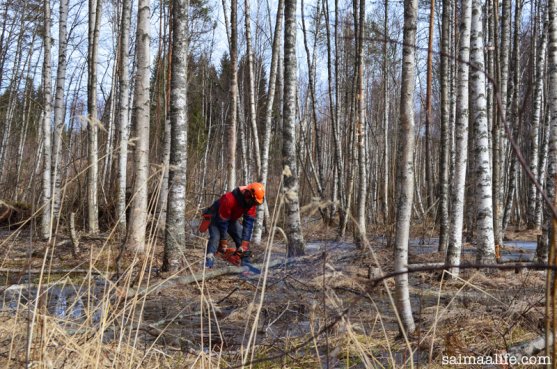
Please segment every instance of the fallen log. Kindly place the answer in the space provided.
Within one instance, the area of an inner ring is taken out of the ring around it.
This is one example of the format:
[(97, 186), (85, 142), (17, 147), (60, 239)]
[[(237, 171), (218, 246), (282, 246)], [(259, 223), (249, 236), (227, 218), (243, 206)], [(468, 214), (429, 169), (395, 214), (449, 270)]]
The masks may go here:
[[(119, 291), (122, 296), (131, 297), (139, 297), (159, 292), (167, 288), (176, 287), (209, 280), (223, 276), (241, 274), (249, 270), (245, 267), (237, 266), (229, 266), (217, 269), (193, 274), (187, 276), (173, 275), (153, 286), (136, 288), (130, 288), (125, 291)], [(288, 263), (285, 259), (277, 259), (270, 261), (269, 268)], [(260, 264), (254, 264), (255, 267), (261, 269), (265, 267), (265, 262)]]
[[(545, 340), (545, 335), (543, 335), (531, 340), (519, 343), (519, 344), (512, 346), (507, 350), (508, 353), (519, 358), (523, 356), (532, 356), (537, 354), (546, 349), (546, 345)], [(551, 333), (549, 336), (549, 346), (553, 345), (553, 336)]]

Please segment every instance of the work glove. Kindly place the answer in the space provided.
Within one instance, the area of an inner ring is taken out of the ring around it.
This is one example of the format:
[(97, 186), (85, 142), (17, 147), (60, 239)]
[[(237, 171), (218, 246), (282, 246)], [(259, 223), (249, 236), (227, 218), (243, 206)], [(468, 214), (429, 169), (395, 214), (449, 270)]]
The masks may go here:
[(250, 242), (245, 240), (241, 242), (240, 249), (244, 252), (249, 250), (249, 246)]
[(227, 248), (228, 248), (228, 241), (226, 239), (222, 239), (219, 241), (218, 252), (225, 253)]
[(241, 245), (237, 248), (236, 253), (238, 255), (242, 258), (249, 258), (251, 255), (251, 251), (249, 251), (249, 241), (242, 241)]

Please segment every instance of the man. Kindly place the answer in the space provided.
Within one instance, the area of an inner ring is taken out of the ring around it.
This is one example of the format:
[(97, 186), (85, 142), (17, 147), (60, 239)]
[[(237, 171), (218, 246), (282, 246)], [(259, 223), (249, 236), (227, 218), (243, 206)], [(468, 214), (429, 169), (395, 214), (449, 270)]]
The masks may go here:
[[(201, 232), (209, 230), (209, 239), (207, 245), (205, 266), (208, 268), (212, 268), (214, 264), (214, 256), (216, 252), (226, 255), (230, 255), (227, 259), (232, 263), (237, 265), (248, 262), (250, 256), (249, 247), (256, 215), (256, 206), (263, 204), (265, 193), (264, 186), (260, 183), (255, 182), (245, 186), (240, 186), (222, 196), (211, 205), (204, 213), (203, 217), (205, 218), (200, 227)], [(236, 246), (235, 250), (231, 250), (226, 239), (226, 232), (230, 235)], [(241, 226), (238, 219), (243, 216), (243, 222)]]

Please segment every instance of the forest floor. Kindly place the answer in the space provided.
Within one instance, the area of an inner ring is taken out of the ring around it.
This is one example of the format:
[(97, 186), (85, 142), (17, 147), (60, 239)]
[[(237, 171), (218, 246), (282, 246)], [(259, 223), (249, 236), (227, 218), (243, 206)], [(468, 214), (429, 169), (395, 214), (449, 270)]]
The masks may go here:
[[(393, 305), (394, 279), (380, 277), (393, 271), (393, 251), (377, 229), (366, 248), (358, 249), (352, 242), (334, 242), (332, 235), (314, 225), (306, 234), (306, 256), (285, 260), (285, 242), (277, 239), (272, 245), (269, 258), (280, 263), (259, 276), (246, 277), (220, 260), (212, 272), (203, 270), (204, 240), (199, 236), (191, 242), (187, 259), (190, 264), (176, 276), (159, 272), (162, 259), (162, 239), (155, 238), (146, 259), (126, 253), (115, 266), (120, 244), (107, 235), (81, 238), (80, 253), (74, 256), (70, 243), (60, 237), (54, 248), (31, 238), (28, 231), (1, 233), (0, 294), (0, 367), (23, 368), (28, 362), (39, 368), (218, 368), (241, 367), (266, 368), (323, 368), (410, 367), (443, 367), (443, 360), (461, 355), (479, 357), (505, 353), (514, 345), (540, 336), (544, 330), (545, 272), (526, 269), (485, 271), (465, 268), (458, 279), (444, 280), (440, 268), (410, 274), (410, 289), (416, 332), (408, 338), (401, 334)], [(443, 262), (442, 254), (437, 252), (436, 239), (425, 232), (416, 231), (410, 246), (410, 264)], [(507, 233), (510, 245), (501, 252), (511, 260), (525, 260), (533, 258), (535, 234), (517, 231)], [(471, 263), (475, 261), (474, 246), (466, 243), (463, 260)], [(265, 247), (255, 247), (254, 263), (264, 262)], [(226, 274), (214, 275), (217, 270), (228, 270)]]

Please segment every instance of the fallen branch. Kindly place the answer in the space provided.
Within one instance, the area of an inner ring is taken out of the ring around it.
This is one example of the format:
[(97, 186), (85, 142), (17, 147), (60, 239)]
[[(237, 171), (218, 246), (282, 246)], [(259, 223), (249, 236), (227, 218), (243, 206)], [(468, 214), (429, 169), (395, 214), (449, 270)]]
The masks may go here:
[[(92, 269), (54, 269), (49, 271), (48, 270), (49, 274), (86, 274), (90, 273), (93, 275), (97, 275), (101, 274), (101, 273)], [(0, 273), (10, 273), (17, 274), (15, 273), (34, 274), (41, 274), (41, 268), (35, 269), (28, 269), (30, 270), (19, 268), (0, 268)]]

